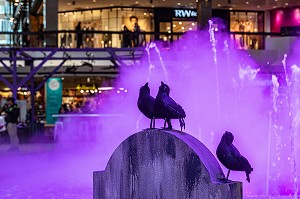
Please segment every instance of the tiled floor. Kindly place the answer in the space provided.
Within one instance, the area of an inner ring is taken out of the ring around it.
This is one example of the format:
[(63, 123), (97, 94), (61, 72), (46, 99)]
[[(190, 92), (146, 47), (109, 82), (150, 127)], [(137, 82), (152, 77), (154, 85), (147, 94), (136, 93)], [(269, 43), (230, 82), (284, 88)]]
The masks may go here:
[(62, 146), (56, 143), (42, 144), (22, 144), (19, 151), (6, 151), (9, 149), (9, 145), (5, 144), (0, 144), (0, 199), (12, 198), (21, 199), (31, 198), (32, 199), (52, 199), (57, 198), (61, 199), (66, 198), (74, 199), (79, 198), (92, 198), (92, 172), (96, 170), (101, 170), (104, 163), (101, 162), (99, 157), (100, 153), (91, 145), (76, 145)]

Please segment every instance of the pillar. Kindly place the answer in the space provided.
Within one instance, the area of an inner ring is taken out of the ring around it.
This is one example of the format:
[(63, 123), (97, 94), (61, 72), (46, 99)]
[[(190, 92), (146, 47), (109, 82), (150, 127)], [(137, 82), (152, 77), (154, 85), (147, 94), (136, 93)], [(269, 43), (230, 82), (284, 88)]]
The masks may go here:
[[(45, 0), (43, 1), (44, 27), (45, 31), (57, 31), (58, 29), (58, 0)], [(57, 47), (57, 33), (53, 33), (51, 34), (46, 34), (45, 37), (44, 45), (47, 47)]]
[(197, 20), (198, 30), (202, 29), (203, 28), (207, 25), (208, 21), (208, 20), (212, 18), (212, 0), (197, 0)]

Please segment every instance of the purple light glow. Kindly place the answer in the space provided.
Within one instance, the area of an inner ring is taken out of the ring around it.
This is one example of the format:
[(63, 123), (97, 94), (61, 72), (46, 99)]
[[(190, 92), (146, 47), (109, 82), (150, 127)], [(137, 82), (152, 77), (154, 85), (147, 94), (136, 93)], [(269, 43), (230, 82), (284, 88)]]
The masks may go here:
[[(0, 198), (18, 197), (18, 196), (38, 198), (39, 193), (46, 198), (92, 198), (92, 171), (103, 170), (110, 156), (116, 147), (127, 137), (136, 132), (149, 127), (150, 121), (141, 114), (137, 107), (138, 89), (148, 80), (152, 96), (156, 96), (161, 81), (168, 82), (171, 89), (170, 95), (186, 110), (186, 132), (191, 134), (205, 144), (214, 154), (223, 133), (227, 130), (232, 132), (235, 137), (234, 143), (241, 153), (247, 158), (254, 169), (250, 176), (251, 183), (246, 182), (245, 172), (231, 172), (230, 180), (243, 181), (244, 195), (248, 196), (259, 195), (286, 195), (293, 194), (295, 189), (293, 156), (297, 157), (295, 161), (299, 165), (300, 150), (299, 131), (290, 131), (290, 123), (289, 110), (286, 99), (285, 87), (281, 87), (279, 77), (261, 74), (258, 67), (245, 52), (231, 50), (230, 45), (223, 41), (230, 41), (228, 36), (219, 27), (219, 31), (214, 33), (216, 40), (216, 56), (212, 50), (210, 36), (207, 30), (198, 33), (194, 32), (187, 33), (182, 39), (176, 42), (170, 50), (162, 49), (160, 43), (152, 43), (141, 62), (130, 68), (123, 67), (119, 77), (113, 86), (117, 88), (126, 88), (127, 92), (113, 92), (100, 94), (97, 101), (104, 105), (99, 108), (98, 113), (117, 113), (123, 116), (109, 117), (94, 117), (90, 119), (73, 119), (66, 120), (65, 130), (60, 133), (58, 143), (50, 146), (46, 152), (33, 154), (24, 152), (17, 155), (2, 155), (0, 167)], [(287, 62), (287, 67), (294, 65), (293, 70), (298, 72), (299, 63), (293, 62), (293, 58), (299, 58), (296, 50)], [(290, 95), (293, 103), (297, 103), (300, 95)], [(268, 79), (273, 85), (262, 85), (258, 82)], [(171, 120), (175, 129), (180, 129), (178, 120)], [(296, 129), (300, 113), (292, 119)], [(155, 122), (158, 129), (163, 126), (163, 120)], [(294, 140), (294, 155), (291, 151), (291, 139)], [(293, 91), (298, 88), (294, 77), (293, 82)], [(80, 197), (70, 197), (74, 194)], [(228, 171), (222, 166), (224, 172)], [(290, 132), (294, 132), (293, 138)], [(84, 133), (86, 127), (88, 131)]]

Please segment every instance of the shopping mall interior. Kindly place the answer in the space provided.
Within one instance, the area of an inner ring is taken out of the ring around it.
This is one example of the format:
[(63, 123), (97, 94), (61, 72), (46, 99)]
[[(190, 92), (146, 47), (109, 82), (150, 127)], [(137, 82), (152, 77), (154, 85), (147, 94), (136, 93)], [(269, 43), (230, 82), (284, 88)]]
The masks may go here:
[[(130, 136), (149, 127), (150, 118), (157, 118), (156, 129), (166, 128), (167, 116), (145, 116), (139, 106), (138, 100), (141, 95), (141, 87), (148, 82), (152, 98), (158, 99), (162, 84), (167, 84), (174, 103), (183, 109), (184, 117), (171, 116), (173, 129), (180, 130), (185, 120), (185, 133), (201, 141), (217, 159), (216, 150), (224, 132), (229, 131), (234, 134), (234, 144), (252, 165), (251, 182), (247, 183), (244, 172), (231, 171), (229, 179), (243, 183), (243, 198), (300, 198), (300, 118), (300, 80), (300, 39), (300, 0), (88, 0), (0, 0), (0, 178), (5, 180), (0, 180), (0, 198), (92, 198), (95, 193), (94, 171), (104, 170), (115, 149)], [(11, 150), (12, 138), (7, 117), (9, 109), (7, 105), (12, 96), (19, 110), (17, 128), (17, 150)], [(227, 175), (227, 168), (219, 161), (221, 170)], [(121, 194), (113, 198), (128, 198)], [(131, 180), (128, 184), (138, 186)], [(156, 198), (165, 198), (161, 194)], [(185, 198), (197, 198), (190, 195)]]

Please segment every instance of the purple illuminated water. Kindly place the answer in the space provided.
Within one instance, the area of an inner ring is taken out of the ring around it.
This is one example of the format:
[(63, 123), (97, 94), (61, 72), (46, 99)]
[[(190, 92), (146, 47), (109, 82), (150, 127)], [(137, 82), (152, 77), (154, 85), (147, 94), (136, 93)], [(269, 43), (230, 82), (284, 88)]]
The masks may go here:
[[(171, 89), (171, 96), (186, 110), (186, 132), (191, 134), (200, 140), (215, 154), (216, 148), (223, 133), (227, 130), (232, 132), (235, 137), (234, 144), (249, 161), (254, 169), (250, 176), (251, 183), (246, 182), (245, 172), (231, 172), (230, 179), (243, 182), (244, 194), (248, 196), (294, 196), (298, 191), (300, 144), (299, 126), (300, 122), (299, 79), (298, 51), (291, 52), (293, 56), (288, 55), (289, 61), (284, 64), (286, 74), (270, 74), (262, 73), (255, 61), (251, 59), (246, 52), (232, 50), (232, 43), (227, 34), (222, 32), (220, 27), (218, 32), (213, 32), (215, 41), (211, 40), (213, 34), (207, 30), (200, 32), (189, 32), (169, 49), (163, 49), (159, 43), (151, 43), (146, 49), (144, 58), (134, 66), (121, 68), (120, 75), (114, 84), (115, 88), (125, 88), (128, 92), (113, 91), (110, 95), (99, 95), (99, 99), (104, 105), (99, 108), (99, 113), (117, 113), (123, 116), (106, 117), (87, 120), (70, 120), (66, 131), (61, 132), (64, 136), (55, 144), (43, 145), (41, 151), (34, 149), (38, 146), (23, 147), (22, 152), (14, 155), (2, 152), (0, 168), (0, 198), (17, 198), (22, 195), (26, 198), (37, 198), (43, 194), (48, 198), (92, 198), (92, 171), (104, 169), (107, 161), (114, 149), (126, 138), (137, 131), (149, 127), (150, 120), (142, 116), (137, 108), (138, 89), (148, 81), (151, 89), (151, 93), (155, 98), (161, 81), (168, 82)], [(90, 140), (85, 134), (76, 137), (81, 121), (87, 121), (90, 127), (89, 133), (93, 135)], [(173, 120), (173, 128), (180, 129), (178, 121)], [(156, 121), (156, 127), (163, 127), (163, 121)]]

